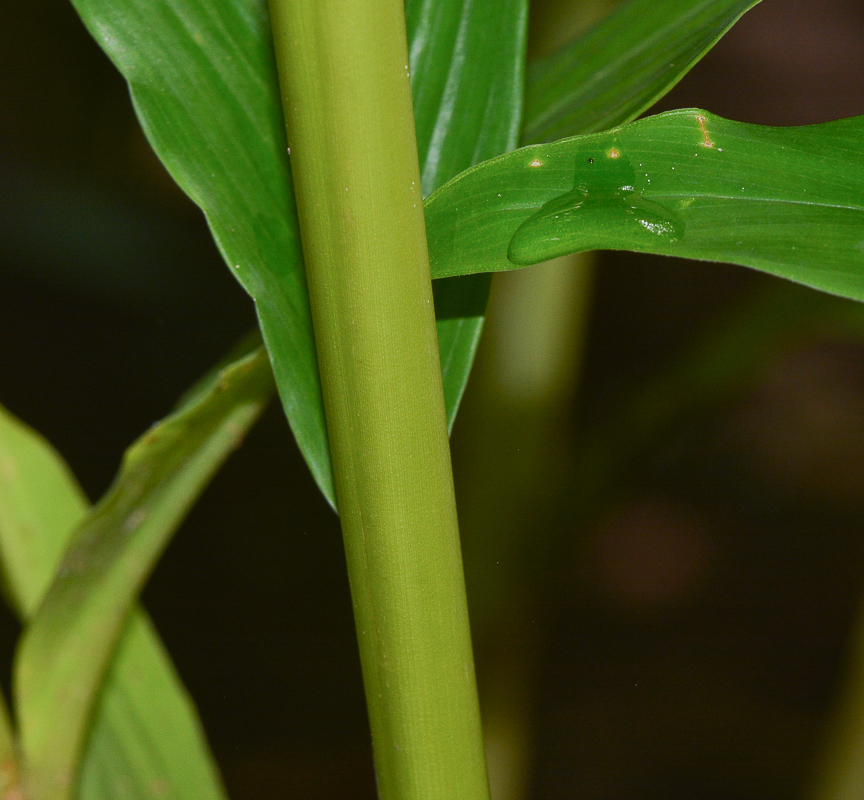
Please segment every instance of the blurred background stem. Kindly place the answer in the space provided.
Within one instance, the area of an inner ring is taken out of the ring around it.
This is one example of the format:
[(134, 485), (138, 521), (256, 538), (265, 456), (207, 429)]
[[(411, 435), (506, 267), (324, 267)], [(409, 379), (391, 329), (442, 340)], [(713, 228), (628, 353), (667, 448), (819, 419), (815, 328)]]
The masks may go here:
[(571, 412), (577, 386), (590, 298), (594, 256), (590, 253), (562, 258), (516, 272), (495, 275), (485, 330), (472, 387), (461, 418), (471, 435), (458, 455), (462, 469), (459, 474), (460, 512), (473, 627), (478, 651), (486, 746), (492, 796), (497, 800), (518, 800), (527, 790), (531, 764), (532, 717), (536, 688), (536, 671), (542, 638), (538, 636), (533, 593), (526, 583), (525, 559), (532, 542), (543, 537), (542, 520), (550, 502), (558, 495), (563, 463), (573, 456)]
[(821, 752), (816, 762), (812, 784), (807, 795), (807, 800), (860, 800), (864, 795), (864, 602), (862, 602), (850, 638), (845, 675), (833, 714), (827, 723)]
[[(726, 311), (668, 363), (640, 385), (624, 387), (600, 419), (576, 432), (573, 422), (595, 255), (586, 254), (511, 273), (493, 284), (487, 331), (478, 359), (477, 372), (462, 414), (472, 436), (456, 450), (465, 559), (480, 678), (486, 744), (493, 800), (516, 800), (525, 797), (531, 778), (534, 712), (548, 639), (572, 572), (572, 555), (610, 504), (623, 494), (656, 448), (683, 427), (741, 396), (763, 377), (765, 366), (801, 342), (814, 340), (860, 343), (864, 338), (864, 310), (859, 303), (845, 302), (789, 284), (772, 283)], [(840, 702), (812, 800), (849, 800), (862, 796), (864, 743), (864, 621), (858, 621), (844, 700)]]

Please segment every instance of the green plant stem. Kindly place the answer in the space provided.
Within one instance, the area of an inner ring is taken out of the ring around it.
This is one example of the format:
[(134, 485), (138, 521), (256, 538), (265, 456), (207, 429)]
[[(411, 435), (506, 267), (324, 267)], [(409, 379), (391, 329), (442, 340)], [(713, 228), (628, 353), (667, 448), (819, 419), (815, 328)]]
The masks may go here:
[(414, 128), (402, 0), (270, 0), (271, 11), (327, 419), (381, 798), (388, 800), (423, 800), (488, 797), (443, 399)]

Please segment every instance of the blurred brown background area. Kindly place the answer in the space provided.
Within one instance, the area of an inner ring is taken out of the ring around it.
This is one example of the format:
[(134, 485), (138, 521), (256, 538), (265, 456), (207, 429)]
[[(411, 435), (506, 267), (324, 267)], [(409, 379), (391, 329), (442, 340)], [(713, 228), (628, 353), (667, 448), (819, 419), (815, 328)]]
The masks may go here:
[[(559, 325), (548, 374), (561, 376), (554, 413), (503, 390), (497, 365), (511, 332), (524, 330), (503, 283), (497, 290), (488, 343), (454, 432), (454, 456), (484, 709), (489, 723), (497, 800), (525, 798), (765, 800), (805, 797), (816, 770), (825, 726), (842, 694), (844, 664), (864, 590), (864, 345), (823, 336), (779, 346), (760, 362), (753, 379), (667, 426), (584, 514), (576, 504), (585, 481), (575, 461), (586, 437), (633, 391), (732, 308), (780, 283), (742, 268), (605, 252), (590, 278), (569, 285), (590, 303), (567, 308), (584, 320), (587, 339), (579, 351), (580, 324)], [(35, 0), (4, 6), (0, 45), (0, 402), (48, 437), (66, 457), (92, 499), (106, 489), (124, 448), (254, 323), (253, 308), (216, 253), (200, 213), (174, 186), (147, 145), (132, 112), (124, 83), (62, 0)], [(371, 757), (338, 523), (309, 478), (279, 409), (274, 406), (215, 480), (160, 562), (143, 596), (200, 711), (233, 798), (374, 798)], [(764, 0), (658, 105), (658, 110), (695, 105), (736, 120), (773, 125), (810, 124), (864, 113), (864, 6), (857, 0)], [(535, 2), (531, 50), (540, 53), (584, 24), (591, 3)], [(17, 630), (8, 614), (0, 625), (3, 665), (8, 665)]]

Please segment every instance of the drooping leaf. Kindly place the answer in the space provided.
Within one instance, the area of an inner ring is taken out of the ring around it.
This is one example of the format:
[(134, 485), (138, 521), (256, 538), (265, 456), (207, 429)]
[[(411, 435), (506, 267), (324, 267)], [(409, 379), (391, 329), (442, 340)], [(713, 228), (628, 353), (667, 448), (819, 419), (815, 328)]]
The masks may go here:
[[(254, 300), (289, 423), (319, 487), (335, 508), (335, 499), (311, 326), (265, 2), (261, 0), (221, 0), (217, 2), (158, 0), (145, 8), (128, 0), (72, 0), (87, 27), (128, 80), (135, 107), (150, 142), (175, 179), (204, 212), (227, 263)], [(522, 67), (525, 27), (525, 1), (410, 0), (407, 7), (415, 105), (425, 190), (429, 191), (467, 166), (513, 148), (521, 114)], [(487, 277), (452, 282), (436, 287), (440, 342), (448, 419), (452, 425), (478, 341), (488, 288)], [(628, 62), (609, 77), (617, 92), (632, 70)], [(625, 25), (612, 31), (627, 38)]]
[[(406, 0), (406, 15), (414, 108), (424, 198), (463, 169), (516, 148), (522, 115), (527, 14), (527, 0)], [(486, 275), (434, 283), (438, 337), (448, 423), (452, 427), (480, 339), (491, 276)]]
[(774, 128), (733, 122), (693, 109), (660, 114), (607, 132), (524, 148), (467, 170), (428, 199), (426, 215), (434, 277), (511, 269), (566, 253), (594, 249), (622, 249), (745, 265), (838, 295), (864, 300), (864, 117), (796, 128)]
[[(87, 27), (128, 81), (134, 105), (149, 142), (180, 186), (203, 211), (226, 262), (255, 302), (282, 401), (296, 440), (323, 494), (336, 507), (318, 372), (266, 4), (266, 0), (156, 0), (143, 6), (131, 0), (72, 0)], [(526, 0), (412, 0), (408, 6), (411, 57), (425, 185), (430, 190), (470, 165), (514, 147), (521, 118)], [(436, 293), (445, 309), (439, 327), (448, 417), (452, 424), (476, 348), (488, 286), (485, 278), (441, 286)]]
[[(224, 369), (206, 394), (197, 393), (176, 412), (151, 429), (128, 450), (116, 483), (78, 526), (47, 593), (19, 646), (13, 675), (28, 796), (36, 800), (59, 800), (72, 797), (89, 721), (107, 670), (114, 689), (96, 710), (113, 722), (94, 733), (94, 762), (85, 773), (85, 797), (118, 796), (118, 785), (127, 786), (124, 773), (120, 785), (111, 777), (118, 764), (110, 751), (145, 757), (149, 743), (142, 734), (166, 736), (190, 710), (180, 693), (180, 703), (170, 708), (147, 707), (147, 692), (166, 692), (175, 679), (149, 625), (140, 613), (126, 626), (140, 588), (168, 540), (206, 484), (263, 409), (273, 389), (272, 375), (266, 353), (261, 348)], [(168, 743), (177, 749), (169, 758), (169, 769), (182, 769), (185, 757), (193, 758), (198, 744), (184, 735)], [(208, 780), (209, 765), (189, 762), (190, 783)], [(144, 717), (142, 727), (129, 725), (128, 713)], [(123, 632), (122, 649), (111, 666), (111, 658)], [(150, 663), (140, 664), (141, 654), (150, 647)], [(132, 764), (142, 774), (154, 765)], [(155, 791), (152, 783), (141, 794)]]
[(660, 99), (697, 63), (745, 12), (761, 0), (629, 0), (582, 36), (556, 53), (531, 64), (528, 73), (523, 144), (552, 141), (561, 137), (605, 130), (632, 120)]
[[(114, 800), (117, 796), (151, 798), (151, 787), (161, 787), (165, 796), (185, 800), (223, 800), (224, 792), (195, 711), (144, 609), (134, 608), (119, 643), (90, 725), (90, 735), (81, 769), (80, 792), (81, 800)], [(49, 586), (73, 531), (87, 513), (87, 500), (62, 458), (44, 439), (0, 407), (0, 550), (5, 588), (10, 604), (24, 622), (32, 616)], [(115, 778), (117, 764), (127, 765), (120, 784)]]
[(148, 140), (174, 179), (205, 214), (217, 244), (231, 270), (253, 299), (287, 416), (299, 446), (319, 486), (332, 505), (335, 501), (317, 363), (270, 32), (266, 0), (156, 0), (144, 4), (130, 0), (71, 0), (86, 26), (129, 83), (133, 104)]

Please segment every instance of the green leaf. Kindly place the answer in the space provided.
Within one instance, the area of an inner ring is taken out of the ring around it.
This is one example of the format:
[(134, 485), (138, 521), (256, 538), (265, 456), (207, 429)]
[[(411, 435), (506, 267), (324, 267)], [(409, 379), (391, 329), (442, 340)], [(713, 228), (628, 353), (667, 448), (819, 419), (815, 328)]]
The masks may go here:
[[(74, 778), (83, 750), (89, 720), (101, 686), (135, 600), (154, 563), (200, 492), (264, 407), (272, 392), (272, 374), (263, 348), (225, 368), (206, 395), (195, 394), (183, 407), (147, 432), (128, 451), (116, 483), (77, 528), (44, 600), (19, 644), (13, 676), (27, 791), (32, 800), (64, 800), (74, 795)], [(158, 693), (170, 685), (174, 678), (162, 653), (156, 652), (157, 668), (133, 669), (147, 639), (155, 641), (144, 617), (139, 616), (126, 631), (121, 654), (128, 660), (116, 660), (110, 677), (123, 676), (101, 707), (121, 722), (129, 709), (144, 713), (147, 726), (159, 725), (159, 709), (146, 709), (146, 691), (151, 685)], [(126, 746), (139, 732), (119, 723), (95, 737), (96, 744), (123, 749), (129, 757), (147, 758), (146, 749)], [(117, 790), (110, 773), (119, 765), (100, 750), (87, 797)], [(182, 706), (162, 712), (162, 723), (173, 724), (189, 709)], [(171, 743), (195, 753), (195, 743), (179, 739)], [(170, 767), (180, 767), (185, 754), (177, 750)], [(143, 771), (153, 765), (133, 763), (131, 768)], [(205, 768), (193, 777), (206, 777)]]
[[(406, 0), (406, 14), (414, 108), (424, 198), (467, 167), (516, 148), (522, 117), (525, 51), (527, 31), (527, 0)], [(460, 278), (434, 284), (438, 337), (448, 423), (451, 429), (465, 388), (481, 334), (492, 276)]]
[(81, 768), (79, 800), (113, 800), (119, 797), (149, 799), (155, 795), (186, 800), (224, 800), (226, 796), (195, 708), (146, 612), (138, 605), (133, 610), (124, 626), (98, 695)]
[(130, 0), (71, 0), (88, 29), (127, 80), (135, 109), (148, 140), (174, 179), (205, 214), (215, 240), (232, 272), (253, 298), (288, 421), (313, 475), (331, 505), (335, 501), (320, 385), (272, 45), (266, 0), (156, 0), (144, 4)]
[(50, 444), (0, 406), (0, 536), (0, 561), (6, 598), (23, 622), (28, 620), (35, 612), (49, 586), (73, 530), (86, 514), (89, 503), (66, 464)]
[(529, 67), (525, 111), (525, 124), (522, 141), (526, 144), (550, 141), (563, 136), (601, 131), (634, 119), (668, 92), (713, 46), (745, 12), (761, 0), (629, 0), (577, 40), (551, 56), (532, 63)]
[[(196, 713), (145, 611), (138, 606), (133, 611), (118, 645), (90, 726), (89, 739), (83, 761), (79, 795), (85, 800), (112, 800), (119, 796), (149, 798), (152, 786), (162, 787), (168, 797), (189, 800), (222, 800), (224, 793)], [(61, 456), (41, 437), (0, 407), (0, 559), (8, 600), (24, 622), (32, 616), (48, 588), (73, 531), (87, 513), (88, 502)], [(127, 765), (120, 782), (114, 778), (120, 764)]]
[(409, 42), (412, 89), (423, 193), (425, 197), (464, 169), (515, 147), (517, 143), (521, 123), (527, 19), (527, 1), (521, 0), (406, 0), (406, 19)]
[(434, 277), (513, 268), (567, 253), (593, 249), (621, 249), (745, 265), (838, 295), (864, 300), (864, 117), (798, 128), (773, 128), (732, 122), (692, 108), (655, 116), (606, 132), (522, 149), (466, 171), (428, 198), (426, 217)]
[(448, 431), (452, 429), (480, 341), (491, 284), (491, 274), (479, 274), (469, 276), (455, 277), (439, 281), (433, 281), (433, 293), (436, 312), (436, 322), (444, 395), (448, 424)]
[[(265, 0), (157, 0), (143, 5), (132, 0), (72, 0), (83, 21), (129, 83), (135, 109), (151, 145), (179, 185), (204, 212), (225, 261), (254, 300), (284, 408), (301, 451), (326, 499), (335, 507), (333, 480), (283, 123)], [(514, 147), (521, 119), (527, 0), (470, 2), (466, 0), (411, 0), (407, 8), (424, 186), (430, 190), (466, 167)], [(439, 325), (448, 418), (452, 424), (477, 345), (489, 281), (483, 278), (467, 282), (451, 282), (436, 292), (444, 308)]]

